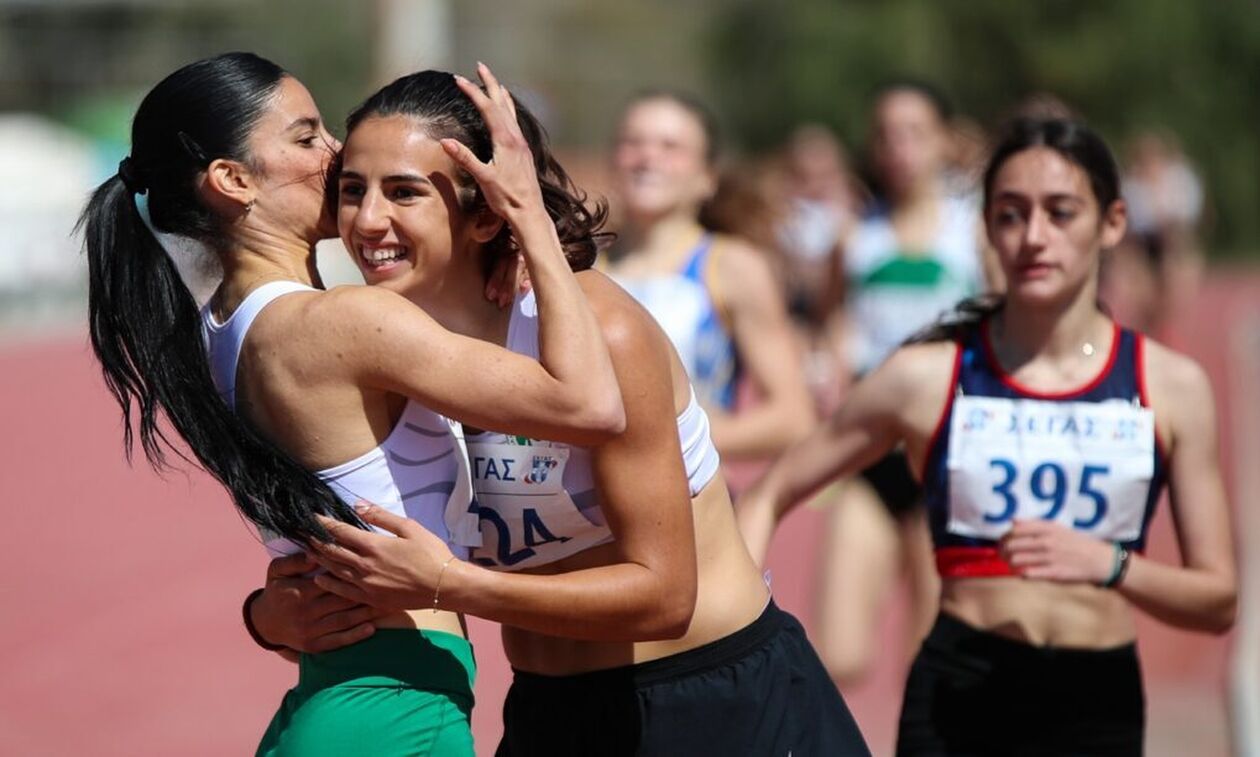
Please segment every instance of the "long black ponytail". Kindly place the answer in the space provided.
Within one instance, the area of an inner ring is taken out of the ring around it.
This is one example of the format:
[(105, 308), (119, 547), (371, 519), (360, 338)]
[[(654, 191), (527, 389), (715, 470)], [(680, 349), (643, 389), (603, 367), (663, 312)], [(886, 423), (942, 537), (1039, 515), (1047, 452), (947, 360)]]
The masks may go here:
[(250, 161), (246, 141), (286, 74), (278, 65), (249, 53), (232, 53), (186, 65), (163, 80), (143, 99), (132, 124), (132, 154), (121, 162), (118, 173), (94, 190), (78, 223), (84, 233), (89, 272), (89, 328), (92, 347), (102, 366), (105, 383), (123, 411), (125, 452), (131, 460), (136, 426), (146, 459), (157, 469), (169, 468), (168, 451), (187, 461), (187, 457), (166, 435), (159, 420), (164, 416), (201, 466), (228, 489), (239, 511), (258, 527), (301, 543), (328, 537), (313, 515), (320, 512), (353, 523), (358, 519), (325, 483), (285, 453), (226, 405), (212, 381), (197, 304), (168, 255), (140, 215), (134, 195), (145, 193), (151, 222), (156, 229), (195, 238), (215, 247), (224, 243), (221, 222), (197, 199), (196, 176), (216, 158)]

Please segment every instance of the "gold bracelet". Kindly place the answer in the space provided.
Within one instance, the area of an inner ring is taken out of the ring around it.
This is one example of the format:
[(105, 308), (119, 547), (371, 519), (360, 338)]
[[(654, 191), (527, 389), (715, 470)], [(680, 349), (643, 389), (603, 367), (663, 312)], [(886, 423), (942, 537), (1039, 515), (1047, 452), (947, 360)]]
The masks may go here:
[(437, 614), (439, 607), (439, 599), (440, 585), (445, 572), (450, 563), (455, 559), (455, 555), (452, 554), (443, 564), (440, 570), (435, 586), (433, 601), (432, 612)]

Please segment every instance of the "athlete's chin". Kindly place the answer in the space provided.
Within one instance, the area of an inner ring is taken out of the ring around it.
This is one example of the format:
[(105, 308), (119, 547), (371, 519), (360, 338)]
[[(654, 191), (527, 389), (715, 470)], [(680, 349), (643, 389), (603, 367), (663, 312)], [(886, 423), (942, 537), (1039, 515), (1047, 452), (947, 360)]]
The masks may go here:
[(403, 260), (383, 265), (360, 265), (359, 269), (366, 283), (373, 286), (378, 286), (401, 293), (406, 290), (409, 279), (415, 270), (408, 261)]
[(1044, 277), (1025, 279), (1012, 282), (1008, 289), (1008, 296), (1029, 305), (1036, 306), (1046, 306), (1055, 305), (1071, 299), (1072, 293), (1060, 282), (1050, 280)]

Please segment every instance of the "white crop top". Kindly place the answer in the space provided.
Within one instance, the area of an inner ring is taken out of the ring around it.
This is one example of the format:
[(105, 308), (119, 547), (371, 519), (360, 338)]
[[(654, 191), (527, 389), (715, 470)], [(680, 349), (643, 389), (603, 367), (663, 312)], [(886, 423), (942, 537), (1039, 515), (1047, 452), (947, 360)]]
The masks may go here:
[[(481, 522), (482, 547), (473, 550), (472, 562), (497, 570), (516, 570), (548, 564), (614, 539), (599, 506), (589, 450), (565, 444), (491, 432), (466, 435), (476, 501), (474, 505)], [(691, 497), (697, 495), (713, 478), (719, 467), (719, 456), (710, 438), (708, 417), (698, 403), (693, 390), (688, 407), (676, 418)], [(537, 302), (531, 292), (515, 301), (506, 339), (509, 350), (538, 359), (539, 353)]]
[[(466, 560), (469, 547), (480, 545), (478, 520), (471, 508), (471, 482), (461, 436), (445, 417), (409, 399), (391, 433), (379, 445), (350, 461), (315, 472), (348, 504), (365, 499), (393, 513), (413, 519), (444, 540), (455, 555)], [(250, 293), (230, 317), (222, 325), (215, 320), (208, 306), (202, 310), (203, 333), (214, 383), (230, 407), (236, 409), (235, 385), (240, 352), (247, 332), (259, 313), (269, 304), (285, 294), (317, 290), (292, 282), (274, 282), (262, 285)], [(302, 551), (299, 546), (275, 534), (262, 533), (266, 548), (274, 556)]]

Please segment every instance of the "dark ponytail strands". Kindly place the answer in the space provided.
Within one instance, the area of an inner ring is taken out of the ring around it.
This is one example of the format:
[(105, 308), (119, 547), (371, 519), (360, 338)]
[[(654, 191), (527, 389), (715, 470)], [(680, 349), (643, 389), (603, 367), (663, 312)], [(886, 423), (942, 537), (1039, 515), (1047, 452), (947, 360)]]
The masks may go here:
[(164, 433), (159, 418), (164, 415), (199, 465), (228, 489), (238, 510), (258, 527), (301, 543), (329, 537), (313, 516), (318, 512), (355, 524), (358, 519), (325, 483), (282, 451), (226, 405), (213, 383), (202, 336), (199, 310), (173, 262), (139, 214), (133, 195), (144, 192), (154, 227), (212, 244), (220, 241), (218, 222), (197, 200), (194, 183), (199, 172), (215, 157), (247, 160), (246, 139), (285, 73), (277, 65), (249, 53), (233, 53), (193, 63), (168, 76), (145, 97), (132, 124), (132, 154), (120, 163), (118, 173), (94, 190), (78, 222), (84, 236), (89, 272), (89, 335), (107, 386), (122, 410), (124, 446), (130, 461), (137, 427), (146, 459), (158, 470), (168, 467), (167, 451), (190, 460)]

